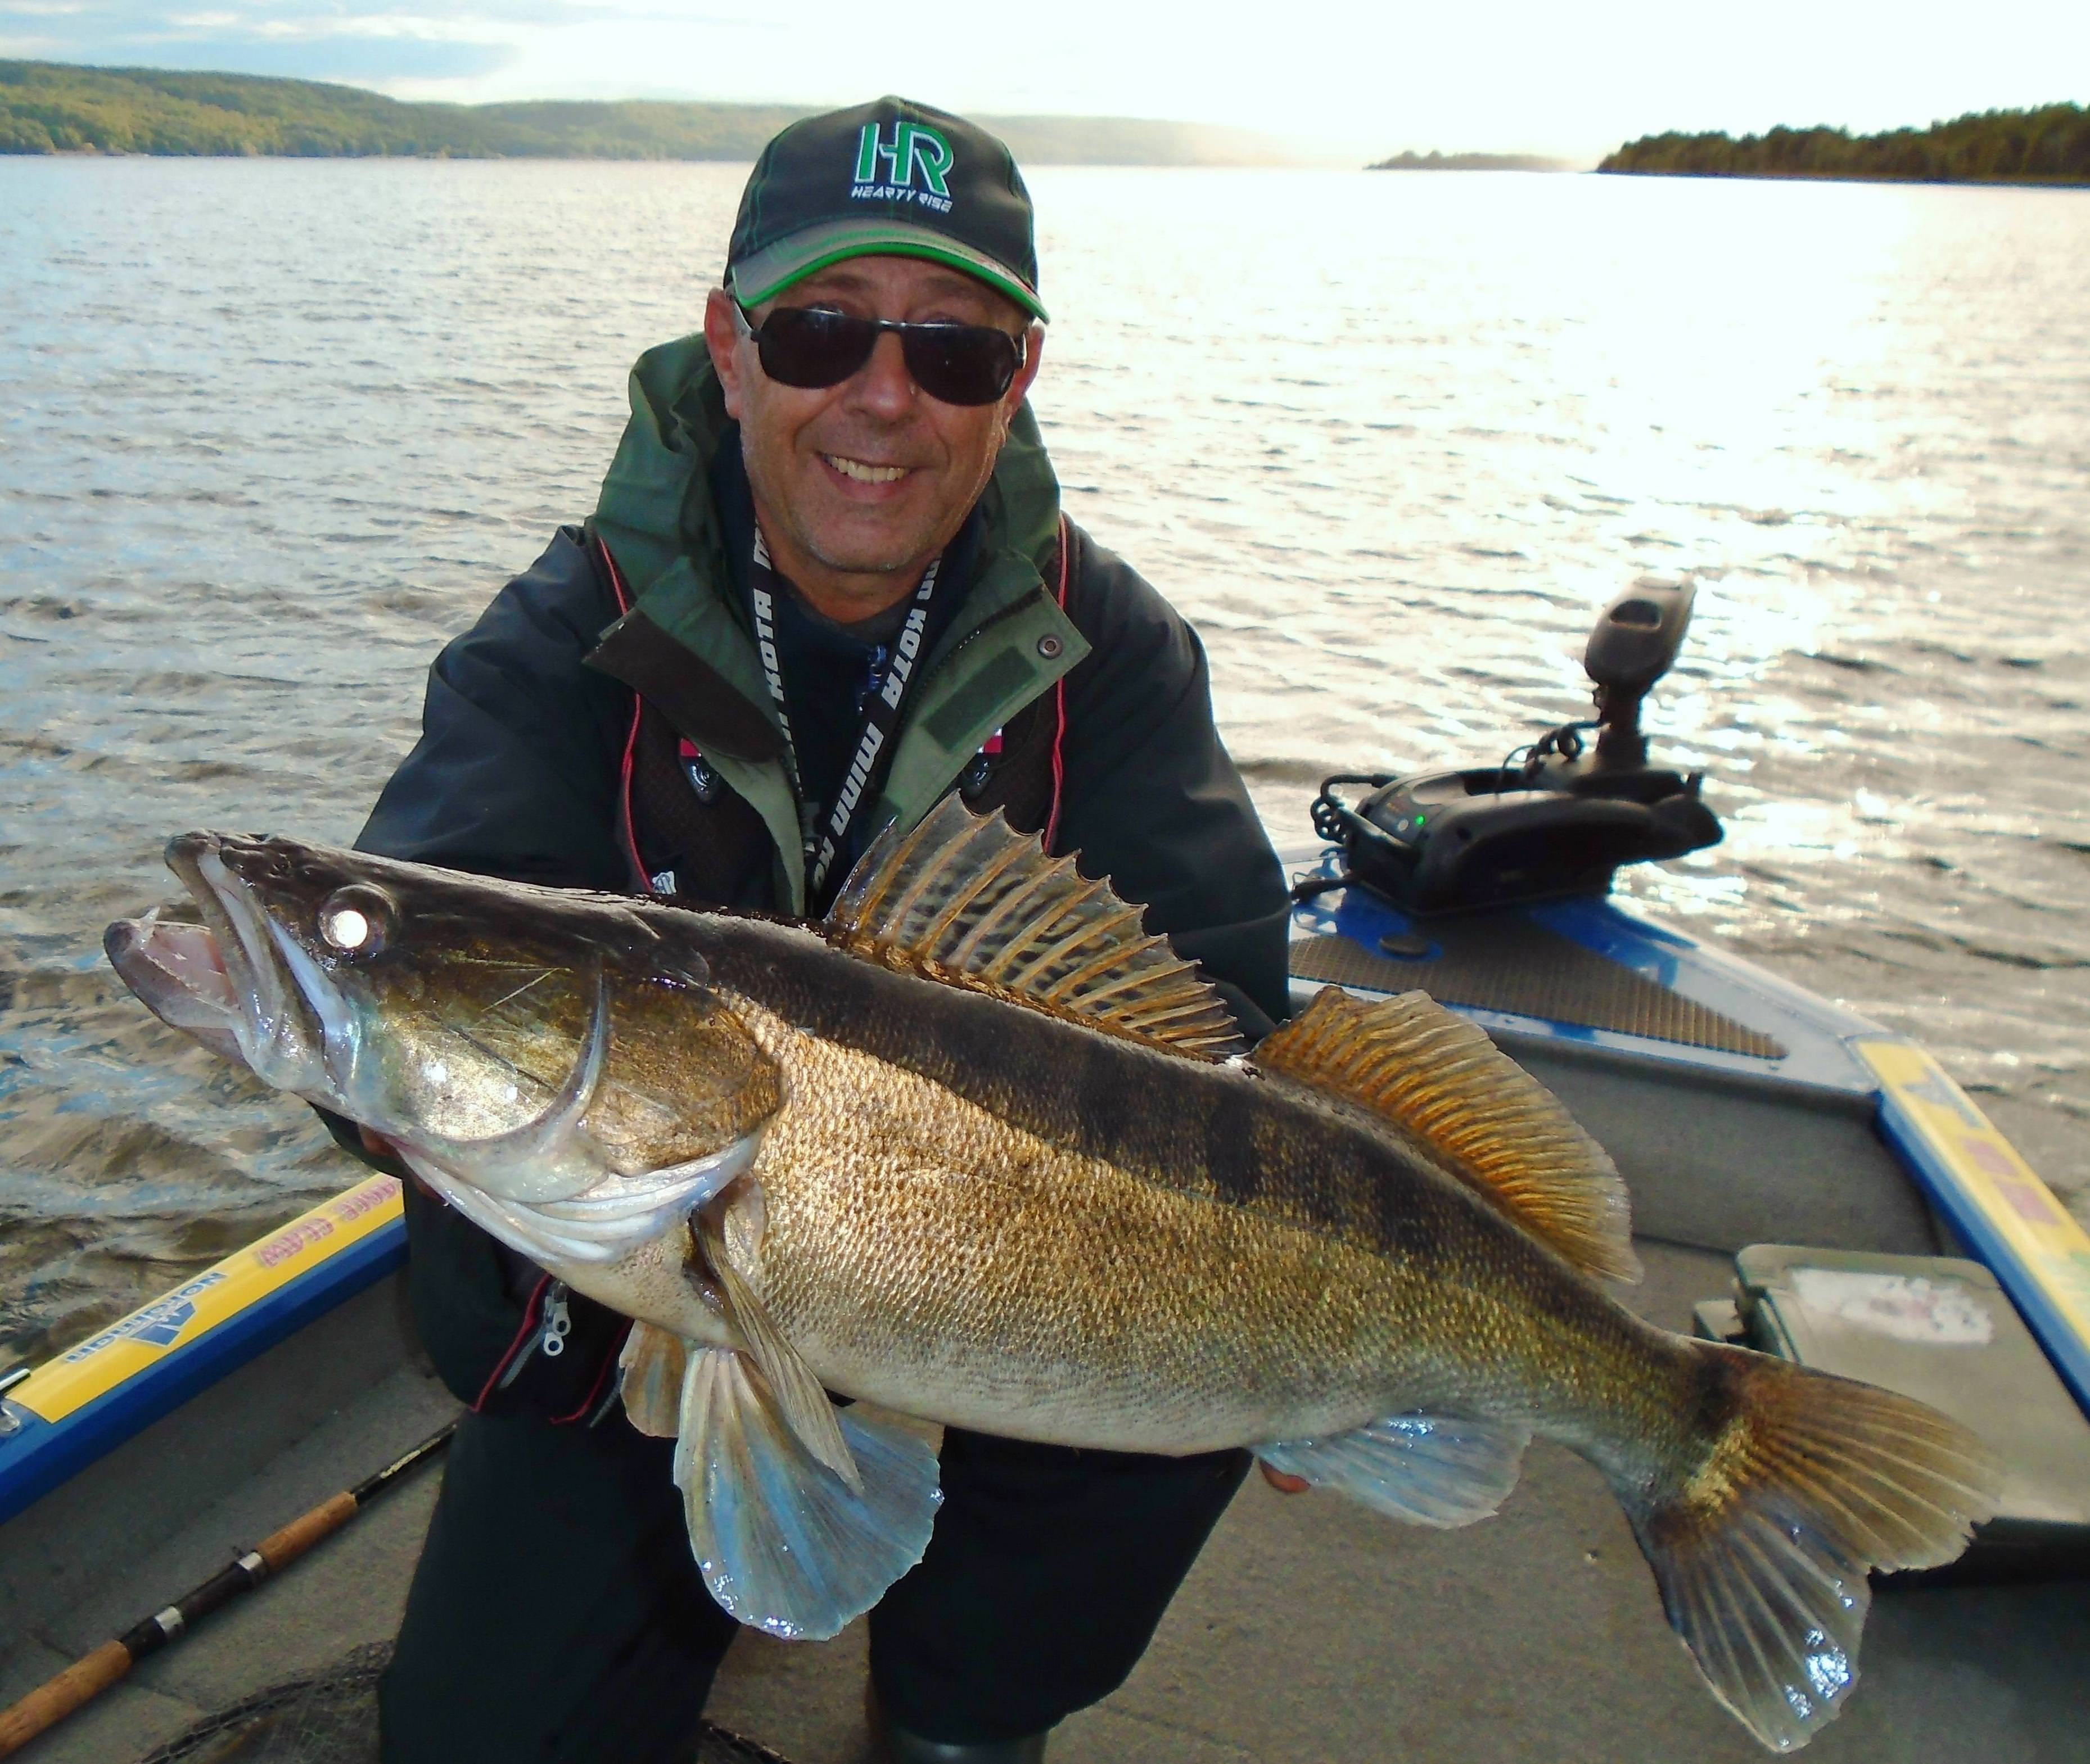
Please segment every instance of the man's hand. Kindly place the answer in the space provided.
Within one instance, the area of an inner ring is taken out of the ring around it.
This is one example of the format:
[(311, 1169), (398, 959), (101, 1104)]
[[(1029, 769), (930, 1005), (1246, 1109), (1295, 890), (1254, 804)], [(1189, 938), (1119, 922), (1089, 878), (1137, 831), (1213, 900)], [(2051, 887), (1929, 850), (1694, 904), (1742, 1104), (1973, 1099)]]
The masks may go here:
[[(405, 1161), (397, 1144), (387, 1138), (359, 1123), (357, 1130), (363, 1148), (372, 1156), (392, 1160), (403, 1166)], [(448, 1203), (432, 1189), (408, 1166), (403, 1170), (404, 1178), (419, 1193), (431, 1200), (446, 1206)]]
[(1305, 1491), (1314, 1485), (1306, 1479), (1275, 1469), (1258, 1458), (1258, 1466), (1264, 1479), (1274, 1488), (1285, 1494), (1296, 1494)]

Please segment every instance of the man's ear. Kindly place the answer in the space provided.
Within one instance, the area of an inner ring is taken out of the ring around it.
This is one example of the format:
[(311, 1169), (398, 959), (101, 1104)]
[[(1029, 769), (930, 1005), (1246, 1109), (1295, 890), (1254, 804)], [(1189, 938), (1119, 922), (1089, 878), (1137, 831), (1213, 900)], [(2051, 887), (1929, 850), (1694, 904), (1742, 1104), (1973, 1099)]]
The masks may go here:
[(726, 411), (737, 422), (742, 415), (742, 359), (738, 351), (742, 335), (738, 317), (738, 309), (732, 296), (724, 288), (713, 288), (707, 295), (703, 327), (707, 349), (722, 388)]
[(1013, 381), (1005, 398), (1006, 409), (1011, 418), (1022, 402), (1038, 374), (1041, 363), (1045, 329), (1042, 324), (1034, 321), (1028, 327), (1026, 334), (1026, 359)]

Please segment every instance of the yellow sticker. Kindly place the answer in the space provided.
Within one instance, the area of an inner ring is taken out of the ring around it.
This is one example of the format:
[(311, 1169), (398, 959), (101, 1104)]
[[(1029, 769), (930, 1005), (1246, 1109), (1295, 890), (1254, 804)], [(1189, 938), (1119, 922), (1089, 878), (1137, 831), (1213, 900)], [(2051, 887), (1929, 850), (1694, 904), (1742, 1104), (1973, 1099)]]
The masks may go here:
[(60, 1421), (169, 1354), (194, 1341), (402, 1216), (401, 1185), (395, 1178), (374, 1175), (204, 1271), (50, 1361), (7, 1393), (10, 1401), (51, 1422)]
[(2079, 1340), (2090, 1346), (2090, 1236), (2042, 1182), (2017, 1151), (1926, 1052), (1905, 1041), (1865, 1041), (1856, 1044), (1858, 1050), (1946, 1169), (1955, 1187), (2005, 1242)]

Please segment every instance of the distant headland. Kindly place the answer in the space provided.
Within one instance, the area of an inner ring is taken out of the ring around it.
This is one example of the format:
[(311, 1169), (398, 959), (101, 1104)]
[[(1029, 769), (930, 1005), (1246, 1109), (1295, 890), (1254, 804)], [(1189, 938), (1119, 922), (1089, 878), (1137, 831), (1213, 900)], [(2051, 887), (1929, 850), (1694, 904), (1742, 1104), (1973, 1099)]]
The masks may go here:
[[(0, 154), (101, 153), (208, 156), (538, 157), (751, 161), (772, 134), (813, 107), (647, 101), (467, 105), (402, 102), (357, 88), (286, 79), (0, 60)], [(1027, 165), (1262, 165), (1306, 163), (1310, 157), (1284, 141), (1245, 130), (1141, 119), (1033, 116), (983, 118)]]
[(2033, 109), (1972, 114), (1919, 131), (1910, 128), (1856, 137), (1841, 129), (1778, 127), (1737, 140), (1725, 134), (1663, 134), (1629, 142), (1599, 163), (1599, 172), (1732, 177), (2090, 185), (2090, 109), (2062, 103)]
[(1555, 172), (1572, 170), (1569, 161), (1529, 155), (1466, 152), (1443, 154), (1434, 150), (1424, 155), (1407, 151), (1365, 167), (1370, 171), (1436, 171), (1501, 170)]

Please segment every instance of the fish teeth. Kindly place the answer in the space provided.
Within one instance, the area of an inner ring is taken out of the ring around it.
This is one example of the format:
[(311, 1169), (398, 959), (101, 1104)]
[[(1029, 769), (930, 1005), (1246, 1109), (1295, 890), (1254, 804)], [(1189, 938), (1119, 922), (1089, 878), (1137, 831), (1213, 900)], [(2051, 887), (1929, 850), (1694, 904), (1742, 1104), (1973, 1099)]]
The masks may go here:
[(821, 457), (840, 473), (857, 481), (871, 483), (893, 483), (906, 474), (906, 468), (897, 466), (880, 466), (830, 453), (824, 453)]

